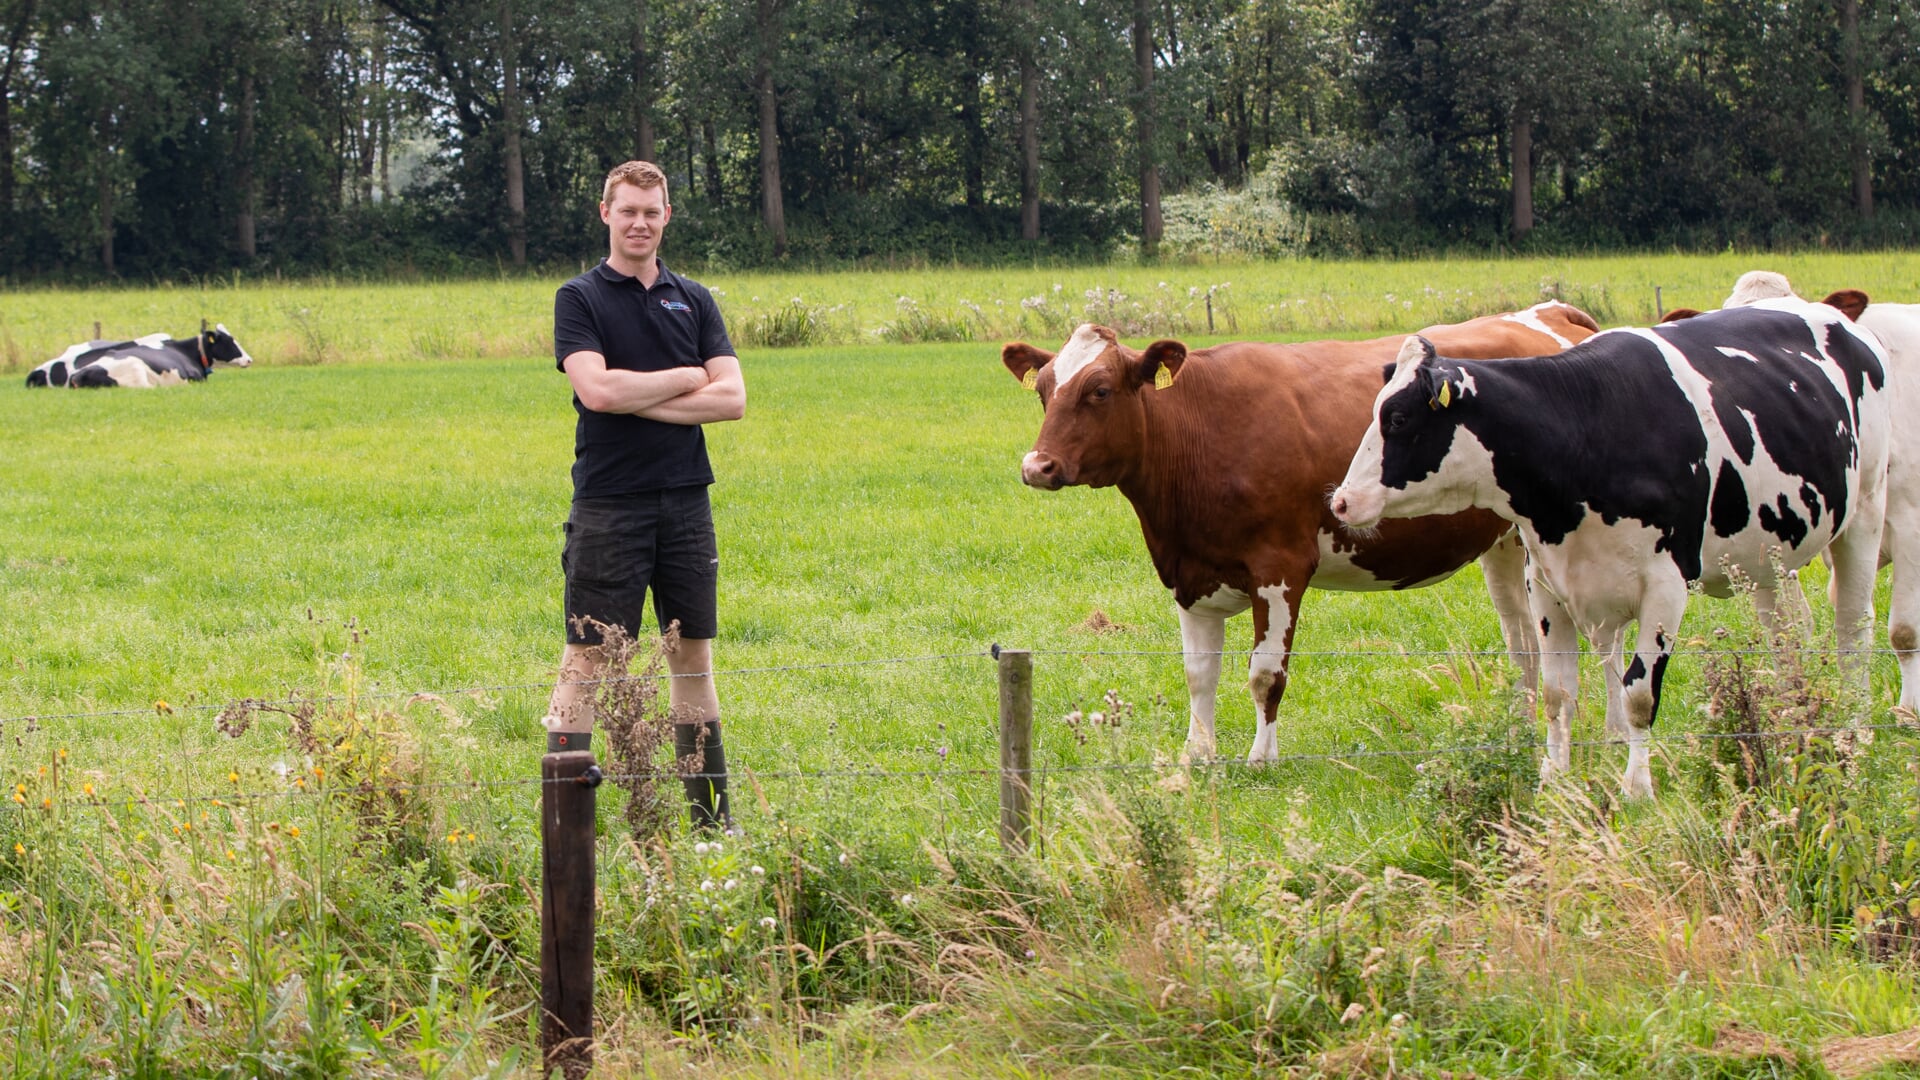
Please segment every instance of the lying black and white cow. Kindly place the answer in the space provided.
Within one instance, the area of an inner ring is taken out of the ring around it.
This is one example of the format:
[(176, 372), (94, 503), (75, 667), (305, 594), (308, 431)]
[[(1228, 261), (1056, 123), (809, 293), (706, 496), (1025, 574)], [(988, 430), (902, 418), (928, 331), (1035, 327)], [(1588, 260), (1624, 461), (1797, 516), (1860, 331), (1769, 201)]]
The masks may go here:
[(27, 387), (47, 386), (76, 388), (123, 387), (155, 387), (205, 379), (208, 371), (217, 366), (248, 367), (253, 360), (222, 324), (188, 339), (174, 339), (158, 333), (129, 341), (90, 341), (69, 347), (62, 355), (35, 368), (26, 378)]
[(1734, 568), (1754, 582), (1756, 606), (1771, 612), (1776, 566), (1797, 570), (1830, 546), (1834, 561), (1836, 633), (1844, 651), (1864, 649), (1872, 622), (1871, 600), (1886, 503), (1890, 434), (1886, 354), (1879, 341), (1831, 306), (1778, 298), (1647, 329), (1608, 330), (1556, 356), (1487, 362), (1439, 358), (1425, 339), (1409, 338), (1375, 403), (1374, 421), (1330, 503), (1335, 517), (1357, 529), (1382, 519), (1486, 507), (1518, 524), (1533, 567), (1530, 604), (1542, 631), (1543, 680), (1549, 727), (1543, 776), (1568, 769), (1570, 729), (1577, 696), (1579, 634), (1598, 644), (1615, 641), (1630, 621), (1638, 624), (1631, 662), (1619, 673), (1630, 751), (1623, 788), (1630, 797), (1651, 796), (1647, 735), (1657, 712), (1661, 682), (1695, 580), (1713, 595), (1728, 595)]

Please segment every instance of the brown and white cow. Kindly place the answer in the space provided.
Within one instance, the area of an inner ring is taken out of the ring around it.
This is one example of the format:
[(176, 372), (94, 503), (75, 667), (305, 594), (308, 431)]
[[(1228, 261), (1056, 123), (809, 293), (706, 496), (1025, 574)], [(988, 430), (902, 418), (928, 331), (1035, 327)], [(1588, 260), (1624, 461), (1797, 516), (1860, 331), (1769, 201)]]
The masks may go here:
[[(1002, 361), (1015, 377), (1038, 391), (1045, 413), (1039, 436), (1021, 466), (1025, 483), (1049, 491), (1072, 485), (1117, 486), (1139, 516), (1150, 557), (1178, 607), (1190, 703), (1189, 754), (1214, 756), (1216, 696), (1227, 618), (1252, 608), (1255, 634), (1248, 682), (1259, 718), (1250, 764), (1278, 758), (1275, 724), (1302, 596), (1307, 587), (1351, 591), (1403, 589), (1437, 583), (1479, 558), (1511, 653), (1529, 687), (1537, 684), (1538, 645), (1528, 612), (1524, 551), (1505, 520), (1481, 510), (1421, 519), (1389, 520), (1361, 536), (1347, 532), (1327, 510), (1326, 495), (1341, 479), (1370, 422), (1372, 403), (1405, 337), (1292, 344), (1234, 343), (1190, 351), (1180, 341), (1156, 341), (1143, 352), (1123, 346), (1105, 326), (1081, 325), (1057, 355), (1020, 342), (1004, 346)], [(1483, 359), (1550, 354), (1583, 340), (1598, 329), (1590, 315), (1551, 301), (1519, 312), (1421, 331), (1452, 354)]]

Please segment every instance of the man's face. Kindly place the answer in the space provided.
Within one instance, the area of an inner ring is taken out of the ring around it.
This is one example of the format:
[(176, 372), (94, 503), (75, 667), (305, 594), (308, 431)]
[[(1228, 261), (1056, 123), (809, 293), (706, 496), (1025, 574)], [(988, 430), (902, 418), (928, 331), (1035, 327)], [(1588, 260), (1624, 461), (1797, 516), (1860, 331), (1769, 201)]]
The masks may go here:
[(600, 204), (601, 218), (609, 227), (610, 249), (624, 259), (639, 263), (647, 263), (656, 256), (663, 232), (671, 216), (664, 187), (640, 188), (632, 184), (622, 183), (615, 186), (613, 200)]

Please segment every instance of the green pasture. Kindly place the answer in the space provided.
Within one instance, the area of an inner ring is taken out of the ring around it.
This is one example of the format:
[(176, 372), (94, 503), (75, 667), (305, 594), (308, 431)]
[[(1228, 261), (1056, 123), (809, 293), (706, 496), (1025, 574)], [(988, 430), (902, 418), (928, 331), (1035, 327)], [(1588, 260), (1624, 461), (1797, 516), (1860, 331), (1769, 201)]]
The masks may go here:
[[(1178, 963), (1129, 951), (1170, 926), (1231, 925), (1238, 970), (1279, 972), (1293, 957), (1272, 933), (1274, 895), (1224, 900), (1276, 866), (1415, 867), (1441, 881), (1469, 851), (1442, 842), (1420, 788), (1426, 748), (1538, 737), (1519, 704), (1477, 570), (1415, 594), (1309, 596), (1279, 737), (1282, 755), (1353, 755), (1193, 774), (1071, 771), (1176, 760), (1187, 726), (1177, 624), (1124, 500), (1114, 491), (1032, 492), (1017, 477), (1041, 412), (998, 363), (998, 339), (1042, 328), (1019, 300), (1060, 289), (1077, 320), (1094, 288), (1178, 299), (1132, 311), (1168, 321), (1152, 332), (1204, 332), (1188, 289), (1216, 289), (1216, 330), (1231, 317), (1241, 336), (1386, 333), (1534, 301), (1546, 287), (1614, 322), (1645, 318), (1658, 282), (1667, 306), (1715, 306), (1740, 271), (1765, 264), (1814, 292), (1850, 285), (1890, 299), (1920, 299), (1920, 256), (1728, 256), (1546, 261), (1051, 268), (715, 278), (731, 318), (801, 298), (833, 313), (828, 345), (743, 349), (748, 418), (708, 429), (722, 560), (719, 689), (734, 767), (765, 776), (737, 784), (736, 811), (751, 838), (804, 826), (829, 848), (872, 860), (843, 925), (883, 916), (909, 937), (911, 894), (975, 880), (921, 853), (989, 858), (997, 799), (993, 643), (1035, 649), (1036, 762), (1045, 766), (1042, 855), (1081, 868), (1119, 859), (1078, 887), (1092, 897), (1105, 877), (1149, 884), (1071, 917), (1105, 953), (1025, 953), (1041, 970), (960, 980), (950, 1002), (938, 978), (841, 982), (791, 1044), (743, 1030), (713, 1058), (646, 1005), (662, 977), (645, 951), (657, 864), (618, 844), (617, 797), (606, 807), (607, 1013), (620, 1021), (610, 1059), (666, 1073), (691, 1060), (771, 1075), (911, 1072), (943, 1046), (973, 1047), (925, 1070), (966, 1076), (1314, 1065), (1324, 1075), (1389, 1075), (1369, 1049), (1354, 1070), (1318, 1054), (1353, 1039), (1401, 1039), (1386, 1008), (1350, 1029), (1322, 1014), (1345, 990), (1307, 987), (1298, 1031), (1261, 1050), (1285, 1009), (1229, 979), (1189, 1007), (1154, 980), (1222, 979), (1198, 938)], [(191, 387), (150, 393), (0, 390), (0, 693), (5, 781), (30, 786), (57, 759), (102, 800), (278, 789), (305, 765), (274, 713), (236, 740), (213, 730), (225, 702), (352, 691), (386, 701), (438, 781), (495, 783), (433, 795), (433, 833), (476, 834), (476, 854), (407, 864), (429, 882), (472, 873), (515, 890), (537, 864), (534, 789), (500, 783), (537, 774), (543, 706), (560, 645), (559, 556), (573, 425), (566, 384), (545, 351), (551, 280), (407, 284), (259, 283), (0, 296), (0, 343), (17, 371), (77, 337), (226, 321), (262, 362)], [(1914, 1025), (1912, 968), (1865, 962), (1846, 943), (1808, 937), (1804, 962), (1727, 963), (1724, 982), (1674, 982), (1677, 962), (1633, 954), (1536, 999), (1489, 973), (1482, 1004), (1420, 1018), (1403, 1051), (1432, 1066), (1504, 1074), (1690, 1075), (1827, 1075), (1807, 1046)], [(1660, 836), (1658, 867), (1698, 854), (1720, 827), (1692, 796), (1701, 748), (1671, 741), (1654, 756), (1662, 807), (1605, 811), (1606, 827)], [(402, 922), (426, 918), (398, 889), (381, 919), (332, 915), (349, 964), (430, 963)], [(1768, 1027), (1801, 1049), (1741, 1072), (1695, 1053), (1727, 1019)], [(968, 341), (910, 345), (883, 340), (901, 295), (926, 312), (981, 305)], [(1672, 737), (1707, 725), (1702, 655), (1675, 660), (1658, 733)], [(1243, 757), (1254, 734), (1241, 657), (1228, 657), (1221, 681), (1220, 752)], [(1747, 605), (1696, 598), (1684, 636), (1696, 647), (1753, 632)], [(1618, 748), (1581, 747), (1575, 761), (1595, 794), (1611, 788), (1625, 755)], [(0, 896), (25, 913), (37, 872), (0, 852)], [(1864, 718), (1885, 721), (1898, 673), (1880, 656)], [(12, 1022), (19, 1047), (60, 1042), (26, 1004)], [(1588, 662), (1581, 741), (1599, 737), (1599, 665)], [(405, 1002), (423, 983), (369, 973), (362, 994)], [(530, 983), (521, 961), (496, 973), (503, 1001), (525, 1003)], [(1085, 721), (1111, 691), (1126, 703), (1118, 730)], [(525, 1044), (524, 1020), (486, 1027), (488, 1046)], [(1895, 778), (1912, 745), (1896, 732), (1878, 744)], [(1251, 645), (1244, 617), (1229, 623), (1228, 649)], [(934, 999), (949, 1009), (925, 1022), (900, 1017)], [(1504, 782), (1518, 798), (1533, 787), (1525, 764)], [(0, 947), (0, 978), (20, 982), (10, 946)], [(697, 866), (686, 838), (661, 857)], [(1163, 886), (1181, 896), (1137, 921)], [(1564, 917), (1631, 922), (1614, 909)], [(127, 929), (97, 911), (106, 940)], [(1164, 855), (1175, 885), (1152, 877)]]

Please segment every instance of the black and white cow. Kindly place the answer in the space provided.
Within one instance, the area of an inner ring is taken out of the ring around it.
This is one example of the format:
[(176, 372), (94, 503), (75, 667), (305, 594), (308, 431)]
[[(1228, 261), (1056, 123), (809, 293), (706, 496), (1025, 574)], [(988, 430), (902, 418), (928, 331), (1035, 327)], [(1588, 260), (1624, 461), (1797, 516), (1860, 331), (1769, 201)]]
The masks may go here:
[(1543, 777), (1566, 770), (1577, 691), (1579, 634), (1597, 644), (1618, 641), (1628, 623), (1638, 623), (1630, 664), (1607, 672), (1621, 684), (1629, 755), (1623, 788), (1631, 798), (1652, 795), (1647, 736), (1658, 709), (1661, 682), (1694, 581), (1716, 596), (1731, 593), (1734, 569), (1755, 583), (1755, 604), (1770, 615), (1777, 567), (1797, 570), (1830, 546), (1834, 561), (1836, 631), (1843, 650), (1856, 653), (1869, 642), (1872, 592), (1886, 504), (1890, 433), (1886, 353), (1878, 340), (1828, 305), (1781, 298), (1646, 329), (1608, 330), (1556, 356), (1489, 362), (1442, 358), (1421, 338), (1409, 338), (1375, 403), (1372, 425), (1329, 504), (1336, 518), (1357, 529), (1382, 519), (1486, 507), (1518, 524), (1532, 567), (1530, 604), (1542, 630), (1543, 680), (1549, 727)]
[[(1901, 672), (1900, 706), (1920, 710), (1920, 424), (1913, 421), (1920, 416), (1920, 304), (1873, 303), (1853, 313), (1858, 323), (1876, 336), (1887, 351), (1891, 415), (1897, 418), (1891, 437), (1886, 518), (1879, 563), (1893, 566), (1888, 639), (1897, 656)], [(1741, 276), (1723, 306), (1747, 306), (1762, 300), (1795, 296), (1788, 279), (1775, 272), (1751, 271)], [(1842, 294), (1835, 294), (1824, 302), (1831, 304)]]
[(70, 346), (63, 354), (36, 367), (26, 378), (27, 387), (97, 388), (118, 386), (147, 388), (203, 380), (213, 367), (249, 367), (252, 359), (223, 324), (187, 339), (174, 339), (159, 333), (128, 341), (91, 341)]

